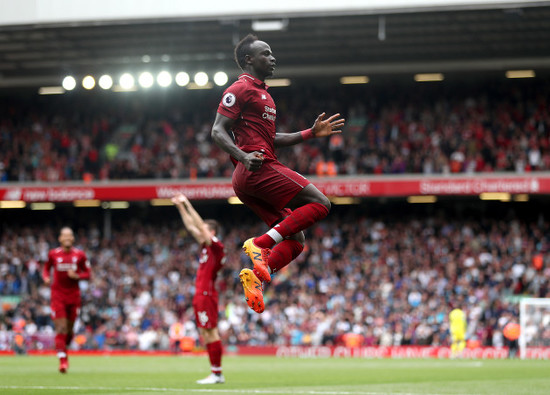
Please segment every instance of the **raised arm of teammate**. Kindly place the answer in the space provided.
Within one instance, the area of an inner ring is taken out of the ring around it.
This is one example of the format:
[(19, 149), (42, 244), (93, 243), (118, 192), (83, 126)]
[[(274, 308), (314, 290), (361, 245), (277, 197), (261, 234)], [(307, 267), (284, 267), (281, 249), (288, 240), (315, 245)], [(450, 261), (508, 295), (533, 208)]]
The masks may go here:
[(184, 206), (187, 210), (194, 222), (197, 228), (202, 231), (203, 235), (206, 239), (208, 245), (210, 245), (211, 238), (210, 233), (207, 226), (202, 218), (194, 208), (186, 196), (182, 194), (183, 198), (183, 202)]
[(344, 125), (345, 119), (341, 118), (339, 113), (333, 115), (326, 119), (324, 119), (326, 114), (324, 113), (319, 114), (312, 127), (309, 129), (303, 131), (292, 133), (277, 133), (275, 136), (274, 143), (275, 147), (282, 147), (294, 145), (302, 142), (310, 138), (331, 136), (332, 135), (341, 133), (341, 129)]
[(211, 245), (211, 237), (206, 225), (203, 220), (193, 207), (187, 197), (182, 194), (180, 194), (172, 198), (172, 202), (176, 205), (184, 224), (186, 228), (200, 245)]
[(202, 233), (204, 237), (206, 246), (211, 244), (211, 235), (209, 230), (207, 226), (202, 218), (194, 208), (191, 203), (185, 195), (182, 195), (183, 204), (185, 208), (190, 215), (195, 225)]
[(262, 153), (256, 151), (247, 153), (238, 148), (230, 135), (230, 131), (233, 124), (234, 120), (217, 112), (211, 134), (212, 138), (217, 145), (235, 159), (243, 164), (248, 171), (258, 171), (261, 167), (263, 163), (263, 157)]

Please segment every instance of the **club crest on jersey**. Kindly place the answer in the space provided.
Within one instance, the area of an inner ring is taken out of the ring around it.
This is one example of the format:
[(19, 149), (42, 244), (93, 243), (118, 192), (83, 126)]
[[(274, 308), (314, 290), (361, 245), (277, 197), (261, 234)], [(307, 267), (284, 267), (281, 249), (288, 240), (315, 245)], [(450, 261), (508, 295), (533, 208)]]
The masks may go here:
[(234, 94), (232, 93), (227, 93), (223, 96), (222, 103), (227, 107), (231, 107), (235, 104), (236, 100), (236, 98)]
[(262, 94), (261, 97), (262, 100), (267, 100), (267, 98), (265, 94)]

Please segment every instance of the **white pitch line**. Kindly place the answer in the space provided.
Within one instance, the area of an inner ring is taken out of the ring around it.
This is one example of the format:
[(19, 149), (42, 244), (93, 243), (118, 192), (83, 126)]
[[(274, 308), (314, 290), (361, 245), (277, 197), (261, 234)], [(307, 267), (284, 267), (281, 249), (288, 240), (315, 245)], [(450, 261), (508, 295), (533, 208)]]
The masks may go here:
[(88, 391), (92, 390), (97, 391), (121, 391), (154, 392), (170, 392), (193, 393), (231, 393), (254, 394), (293, 394), (316, 395), (444, 395), (438, 394), (391, 392), (361, 392), (339, 391), (314, 391), (316, 390), (303, 391), (275, 389), (271, 390), (267, 389), (260, 390), (256, 389), (196, 389), (174, 388), (128, 387), (88, 387), (66, 386), (32, 386), (0, 385), (0, 389), (23, 390), (55, 390)]

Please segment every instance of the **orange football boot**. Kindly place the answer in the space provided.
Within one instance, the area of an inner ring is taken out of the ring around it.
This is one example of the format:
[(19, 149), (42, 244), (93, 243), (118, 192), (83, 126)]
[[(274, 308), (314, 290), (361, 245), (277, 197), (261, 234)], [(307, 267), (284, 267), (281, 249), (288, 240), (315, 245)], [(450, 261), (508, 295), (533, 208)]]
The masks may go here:
[(258, 313), (262, 313), (265, 307), (263, 299), (263, 290), (262, 283), (259, 279), (254, 273), (251, 269), (246, 268), (242, 269), (239, 275), (241, 283), (243, 287), (246, 302), (251, 309)]
[(260, 281), (271, 282), (271, 276), (269, 272), (268, 262), (268, 258), (271, 252), (271, 250), (267, 248), (261, 248), (255, 245), (252, 237), (244, 242), (243, 247), (243, 251), (248, 255), (252, 262), (254, 266), (254, 271), (257, 277)]

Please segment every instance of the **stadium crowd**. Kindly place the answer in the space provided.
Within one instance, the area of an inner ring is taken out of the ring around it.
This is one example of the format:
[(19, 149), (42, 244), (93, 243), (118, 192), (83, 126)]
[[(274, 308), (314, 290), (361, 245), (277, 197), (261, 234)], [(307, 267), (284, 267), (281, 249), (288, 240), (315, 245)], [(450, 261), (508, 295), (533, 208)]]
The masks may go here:
[[(309, 230), (306, 251), (298, 260), (276, 275), (266, 290), (267, 310), (260, 316), (246, 307), (237, 274), (248, 261), (239, 249), (243, 240), (262, 229), (244, 219), (236, 222), (231, 213), (220, 220), (225, 226), (223, 237), (227, 253), (227, 264), (217, 279), (220, 292), (220, 334), (225, 345), (449, 345), (448, 314), (453, 307), (461, 307), (468, 316), (468, 338), (484, 345), (503, 346), (502, 327), (511, 320), (517, 320), (517, 304), (511, 302), (515, 294), (550, 297), (550, 225), (547, 219), (530, 220), (489, 217), (471, 219), (439, 215), (370, 217), (351, 205)], [(82, 284), (83, 302), (81, 317), (73, 347), (85, 349), (127, 349), (154, 350), (170, 348), (169, 326), (178, 321), (184, 323), (186, 335), (198, 339), (191, 308), (194, 274), (197, 268), (198, 247), (175, 219), (162, 224), (131, 220), (113, 231), (112, 239), (104, 239), (100, 230), (94, 226), (77, 229), (77, 244), (85, 250), (92, 262), (93, 276), (91, 282)], [(49, 288), (42, 283), (40, 270), (48, 250), (56, 245), (57, 229), (44, 225), (39, 232), (35, 228), (4, 225), (0, 236), (0, 299), (5, 301), (0, 318), (0, 350), (10, 347), (14, 330), (23, 334), (28, 348), (50, 348), (53, 331), (49, 311)], [(21, 297), (20, 301), (9, 304), (9, 296)]]
[[(311, 126), (316, 115), (322, 111), (342, 113), (348, 120), (343, 134), (327, 140), (314, 140), (279, 152), (281, 161), (301, 173), (328, 176), (339, 174), (452, 173), (466, 173), (504, 171), (524, 172), (550, 169), (550, 82), (542, 80), (532, 85), (515, 85), (509, 82), (492, 85), (487, 83), (467, 89), (454, 85), (447, 87), (369, 87), (331, 86), (276, 88), (271, 89), (278, 106), (277, 128), (282, 132), (302, 130)], [(0, 113), (0, 181), (48, 181), (143, 178), (185, 178), (229, 176), (233, 168), (228, 156), (211, 143), (209, 134), (221, 92), (216, 90), (207, 92), (188, 92), (177, 97), (161, 98), (136, 93), (132, 96), (107, 100), (101, 96), (93, 98), (52, 98), (48, 104), (20, 105), (11, 100)], [(194, 95), (202, 95), (198, 101)]]

